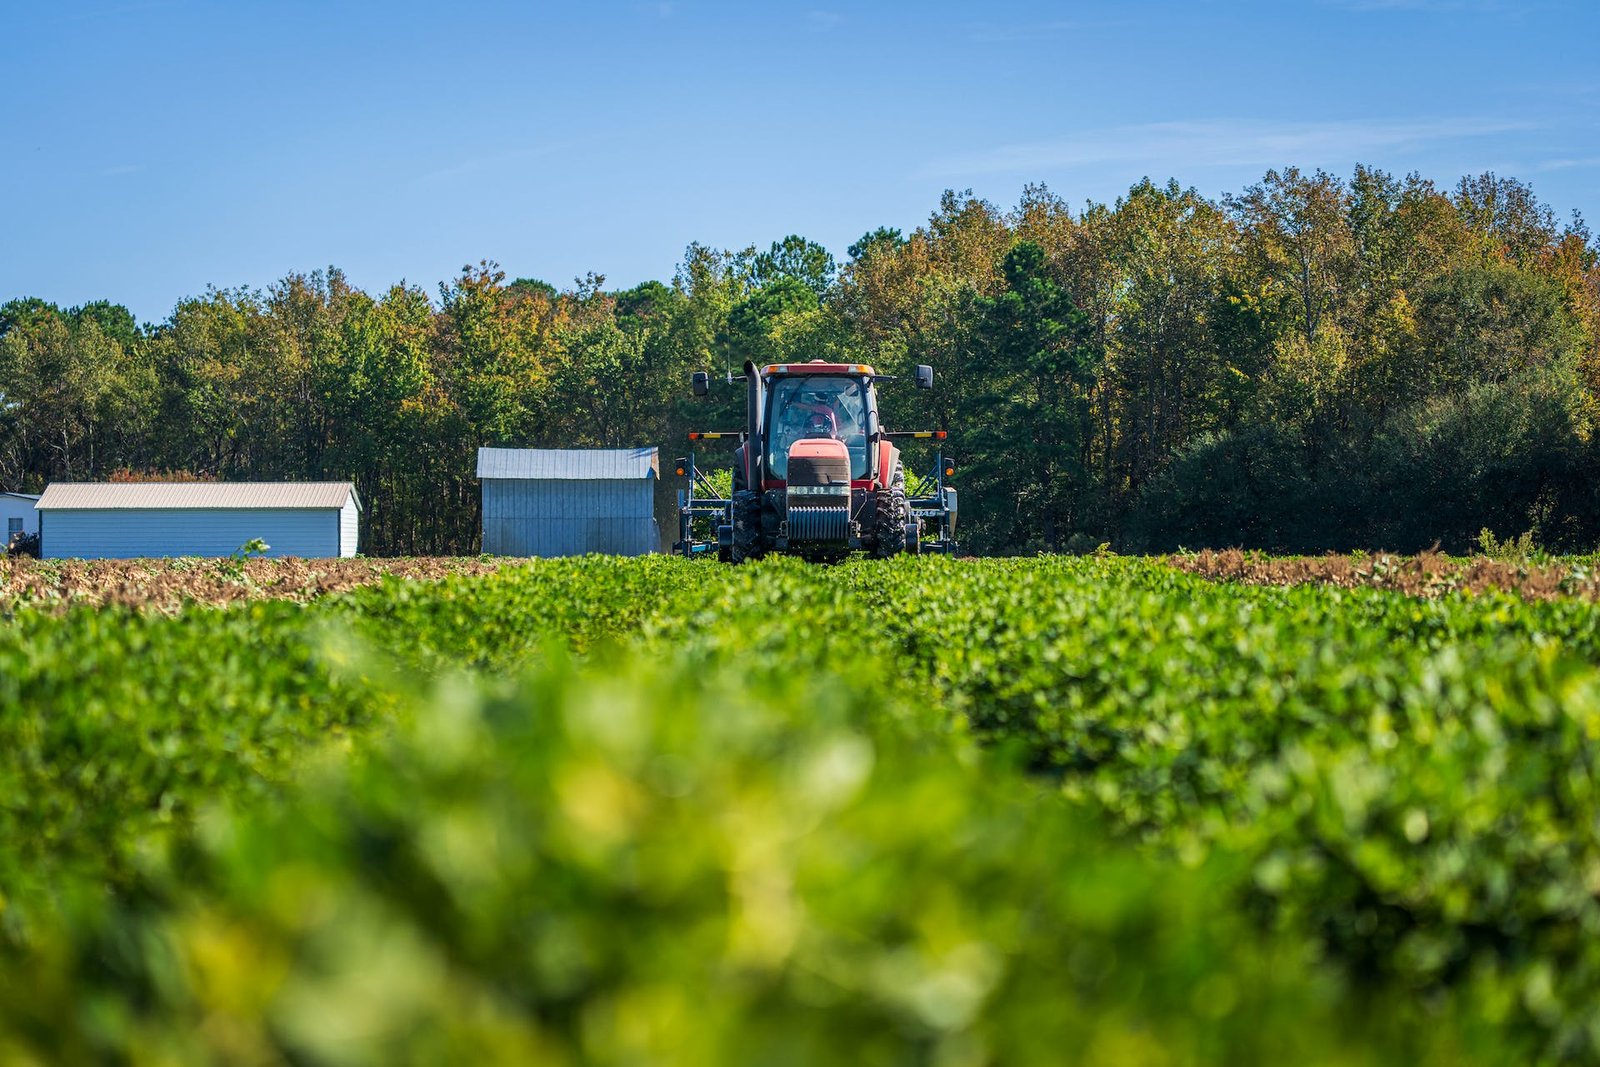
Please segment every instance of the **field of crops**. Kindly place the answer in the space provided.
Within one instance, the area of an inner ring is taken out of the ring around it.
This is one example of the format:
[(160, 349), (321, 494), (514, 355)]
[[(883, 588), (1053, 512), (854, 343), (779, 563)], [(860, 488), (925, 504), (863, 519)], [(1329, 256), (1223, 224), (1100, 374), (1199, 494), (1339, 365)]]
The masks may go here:
[(1600, 626), (1587, 599), (1434, 588), (1427, 598), (1369, 585), (1219, 583), (1158, 562), (1119, 559), (907, 560), (820, 568), (779, 560), (737, 569), (671, 559), (595, 559), (451, 575), (433, 584), (389, 579), (309, 601), (263, 599), (165, 614), (114, 605), (46, 610), (13, 601), (0, 636), (0, 1062), (267, 1063), (1504, 1063), (1600, 1060)]

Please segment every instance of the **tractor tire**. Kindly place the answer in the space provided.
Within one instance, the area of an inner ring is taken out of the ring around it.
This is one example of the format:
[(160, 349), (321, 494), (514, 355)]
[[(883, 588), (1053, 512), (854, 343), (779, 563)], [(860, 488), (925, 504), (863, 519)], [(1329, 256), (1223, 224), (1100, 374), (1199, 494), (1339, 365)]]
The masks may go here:
[(903, 467), (897, 462), (888, 487), (877, 490), (875, 512), (875, 543), (874, 554), (879, 558), (885, 559), (904, 553), (907, 548), (907, 526), (911, 520), (910, 510), (906, 495)]
[(741, 563), (747, 560), (759, 559), (764, 553), (761, 538), (762, 522), (760, 493), (741, 489), (733, 493), (732, 502), (733, 541), (730, 556), (733, 563)]

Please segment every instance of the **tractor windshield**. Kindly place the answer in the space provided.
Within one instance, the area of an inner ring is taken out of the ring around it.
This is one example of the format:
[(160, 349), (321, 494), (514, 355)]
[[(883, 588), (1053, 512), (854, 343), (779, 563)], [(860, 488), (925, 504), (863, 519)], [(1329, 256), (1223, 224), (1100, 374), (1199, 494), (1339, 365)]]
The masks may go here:
[(773, 477), (786, 480), (788, 451), (794, 442), (807, 437), (831, 437), (844, 442), (850, 452), (853, 479), (866, 479), (868, 467), (867, 416), (867, 384), (863, 379), (840, 376), (775, 377), (768, 386), (767, 437), (767, 466)]

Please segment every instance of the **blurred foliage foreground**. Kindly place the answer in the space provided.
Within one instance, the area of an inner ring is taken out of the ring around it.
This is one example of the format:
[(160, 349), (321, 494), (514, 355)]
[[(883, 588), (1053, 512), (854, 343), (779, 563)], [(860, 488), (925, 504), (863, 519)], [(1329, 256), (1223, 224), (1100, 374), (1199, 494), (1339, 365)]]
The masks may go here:
[(1600, 1057), (1600, 803), (1592, 752), (1600, 724), (1600, 638), (1590, 604), (1456, 593), (1425, 601), (1382, 590), (1219, 585), (1152, 563), (1114, 559), (859, 562), (823, 569), (778, 560), (735, 570), (671, 559), (546, 561), (427, 585), (394, 579), (309, 605), (267, 601), (167, 616), (118, 608), (15, 612), (0, 633), (0, 1062), (198, 1063), (1416, 1063), (1593, 1061)]

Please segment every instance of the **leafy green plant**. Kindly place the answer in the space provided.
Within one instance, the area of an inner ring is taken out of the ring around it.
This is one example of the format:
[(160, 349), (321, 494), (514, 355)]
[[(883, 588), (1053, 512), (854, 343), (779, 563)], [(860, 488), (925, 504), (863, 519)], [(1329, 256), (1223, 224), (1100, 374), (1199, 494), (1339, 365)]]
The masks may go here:
[(1532, 562), (1540, 551), (1534, 540), (1534, 533), (1530, 530), (1517, 537), (1497, 538), (1491, 530), (1486, 527), (1479, 532), (1477, 543), (1480, 554), (1490, 559), (1501, 562), (1516, 563)]
[(260, 538), (252, 538), (243, 543), (234, 554), (235, 557), (246, 559), (255, 558), (263, 555), (270, 550), (270, 545)]
[(723, 468), (703, 472), (713, 494), (723, 499), (731, 498), (732, 488), (732, 468)]
[(783, 559), (725, 569), (670, 558), (551, 560), (427, 584), (392, 580), (303, 606), (281, 602), (163, 616), (77, 609), (52, 617), (22, 607), (0, 635), (0, 929), (0, 1058), (38, 1058), (41, 1038), (79, 1041), (67, 1058), (377, 1062), (413, 1059), (756, 1062), (787, 1048), (850, 1062), (1057, 1062), (1063, 1048), (1103, 1048), (1108, 1060), (1422, 1062), (1594, 1060), (1600, 1053), (1590, 1023), (1600, 992), (1599, 903), (1600, 811), (1593, 743), (1600, 721), (1600, 622), (1589, 603), (1450, 593), (1423, 600), (1381, 590), (1212, 583), (1153, 561), (1107, 556), (971, 561), (910, 558), (818, 568)]
[[(1118, 845), (1093, 819), (980, 758), (957, 759), (908, 720), (886, 715), (881, 690), (826, 673), (771, 674), (753, 686), (734, 663), (694, 669), (605, 654), (591, 675), (558, 657), (510, 690), (445, 687), (422, 702), (410, 726), (360, 760), (335, 761), (267, 807), (208, 815), (193, 838), (150, 855), (138, 901), (80, 908), (72, 926), (41, 929), (31, 971), (0, 968), (0, 1029), (20, 1052), (37, 1032), (65, 1057), (326, 1063), (525, 1062), (944, 1062), (1057, 1063), (1063, 1048), (1103, 1048), (1105, 1055), (1339, 1063), (1366, 1050), (1406, 1061), (1450, 1060), (1499, 1048), (1359, 1014), (1316, 969), (1313, 945), (1301, 935), (1266, 935), (1231, 901), (1238, 863), (1223, 854), (1179, 867)], [(96, 1005), (96, 1027), (68, 1026), (85, 1004)]]

